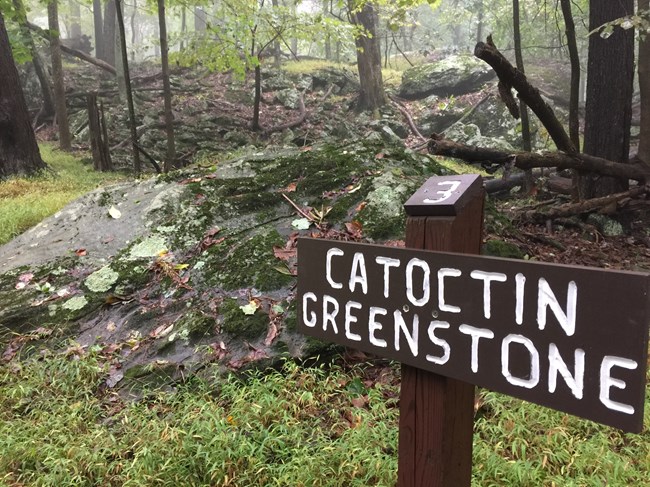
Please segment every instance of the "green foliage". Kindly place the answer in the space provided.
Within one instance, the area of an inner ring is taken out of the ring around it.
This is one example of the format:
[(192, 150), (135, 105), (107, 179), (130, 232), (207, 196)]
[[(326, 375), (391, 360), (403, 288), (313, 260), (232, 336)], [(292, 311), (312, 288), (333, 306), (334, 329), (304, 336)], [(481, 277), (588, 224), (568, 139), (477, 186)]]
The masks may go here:
[(588, 33), (591, 35), (598, 33), (601, 37), (606, 39), (611, 36), (616, 28), (618, 27), (624, 30), (637, 29), (642, 39), (645, 39), (646, 35), (650, 32), (650, 10), (640, 10), (635, 14), (619, 18), (604, 24)]
[(122, 177), (114, 173), (101, 173), (94, 171), (92, 167), (71, 154), (57, 151), (51, 145), (42, 145), (40, 149), (44, 161), (48, 163), (53, 172), (44, 172), (39, 176), (31, 178), (13, 178), (0, 182), (0, 244), (4, 243), (49, 216), (55, 213), (72, 200), (85, 193), (101, 185), (119, 180)]

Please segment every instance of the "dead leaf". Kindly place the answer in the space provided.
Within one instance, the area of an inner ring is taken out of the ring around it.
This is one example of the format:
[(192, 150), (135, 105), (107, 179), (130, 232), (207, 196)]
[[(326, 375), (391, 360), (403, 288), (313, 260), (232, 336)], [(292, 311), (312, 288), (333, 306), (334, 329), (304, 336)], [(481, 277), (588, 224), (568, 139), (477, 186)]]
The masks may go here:
[(172, 330), (174, 326), (174, 322), (170, 324), (164, 324), (160, 325), (151, 332), (150, 333), (150, 337), (155, 338), (161, 338), (169, 334)]
[(108, 211), (109, 217), (110, 215), (113, 219), (117, 219), (121, 218), (122, 214), (120, 210), (118, 210), (115, 206), (111, 206)]
[(106, 380), (106, 385), (108, 388), (112, 388), (116, 386), (123, 378), (124, 374), (121, 368), (121, 365), (111, 365), (109, 372), (108, 378)]
[(287, 262), (291, 259), (295, 258), (297, 253), (295, 248), (287, 249), (286, 247), (282, 248), (274, 246), (273, 248), (274, 256), (279, 259)]
[(110, 322), (109, 322), (106, 328), (107, 331), (111, 332), (115, 331), (117, 327), (115, 323), (112, 321)]
[(363, 408), (368, 404), (369, 400), (367, 395), (362, 395), (364, 396), (356, 396), (358, 397), (352, 399), (351, 401), (352, 405), (356, 407), (357, 408)]
[(267, 335), (265, 339), (264, 344), (267, 347), (271, 345), (277, 336), (278, 334), (278, 329), (276, 325), (272, 322), (271, 322), (268, 329)]
[(87, 252), (85, 248), (79, 248), (74, 251), (77, 256), (86, 256), (87, 254)]
[(362, 238), (362, 234), (363, 226), (359, 221), (355, 220), (351, 222), (346, 222), (345, 225), (347, 232), (355, 239), (359, 240)]
[(280, 191), (285, 192), (295, 192), (297, 188), (297, 183), (295, 182), (290, 182), (285, 188)]
[(357, 213), (364, 209), (367, 206), (367, 202), (365, 201), (361, 201), (354, 210), (356, 214)]

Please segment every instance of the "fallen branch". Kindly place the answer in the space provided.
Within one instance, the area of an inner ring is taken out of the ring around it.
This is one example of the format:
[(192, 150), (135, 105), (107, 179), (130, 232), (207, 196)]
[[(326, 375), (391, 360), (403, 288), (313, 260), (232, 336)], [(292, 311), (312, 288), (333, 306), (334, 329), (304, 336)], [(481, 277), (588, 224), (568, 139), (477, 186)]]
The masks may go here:
[(518, 92), (518, 96), (536, 115), (547, 130), (558, 149), (571, 154), (576, 153), (576, 149), (573, 145), (562, 125), (557, 119), (552, 109), (542, 98), (538, 89), (531, 85), (524, 74), (512, 65), (498, 50), (493, 44), (480, 42), (475, 46), (474, 55), (488, 64), (492, 67), (503, 85), (514, 88)]
[(304, 102), (304, 96), (302, 92), (299, 95), (298, 103), (299, 115), (297, 118), (284, 124), (282, 124), (263, 130), (263, 134), (267, 136), (272, 133), (289, 129), (296, 127), (300, 125), (305, 121), (307, 117), (307, 113)]
[[(103, 61), (76, 49), (71, 48), (61, 44), (61, 51), (94, 65), (116, 76), (116, 69), (111, 65)], [(47, 40), (49, 37), (48, 33), (40, 27), (30, 22), (25, 23), (29, 29), (37, 33), (41, 37)]]
[(414, 122), (412, 117), (407, 109), (397, 100), (394, 97), (390, 96), (390, 99), (395, 107), (399, 110), (406, 120), (411, 130), (418, 138), (422, 140), (427, 140), (420, 132)]
[(457, 158), (469, 163), (483, 163), (502, 164), (511, 163), (516, 167), (523, 170), (538, 168), (576, 169), (577, 170), (597, 173), (602, 175), (634, 180), (643, 185), (650, 181), (650, 167), (643, 163), (633, 164), (622, 164), (598, 157), (577, 153), (569, 154), (562, 152), (546, 153), (540, 154), (532, 152), (508, 152), (457, 143), (437, 134), (433, 134), (428, 144), (428, 151), (432, 154)]
[(569, 203), (549, 208), (545, 211), (531, 210), (524, 211), (518, 214), (520, 218), (539, 221), (544, 221), (550, 219), (563, 218), (580, 214), (588, 213), (606, 208), (613, 205), (620, 207), (624, 206), (634, 198), (647, 194), (650, 189), (646, 186), (638, 186), (628, 191), (597, 198), (590, 199), (575, 203)]

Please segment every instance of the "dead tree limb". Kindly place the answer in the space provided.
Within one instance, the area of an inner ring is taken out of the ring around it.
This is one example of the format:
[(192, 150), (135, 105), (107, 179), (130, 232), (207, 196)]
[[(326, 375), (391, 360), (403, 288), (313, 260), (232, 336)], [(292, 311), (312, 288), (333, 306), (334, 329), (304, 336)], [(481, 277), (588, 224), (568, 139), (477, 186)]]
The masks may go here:
[[(91, 56), (81, 51), (62, 45), (60, 47), (61, 51), (94, 65), (116, 76), (116, 69), (111, 65), (101, 60)], [(26, 24), (28, 28), (36, 33), (41, 37), (45, 39), (50, 39), (46, 31), (40, 27), (28, 21)]]
[(397, 100), (392, 96), (388, 96), (398, 110), (403, 115), (407, 122), (410, 128), (414, 135), (415, 135), (420, 139), (424, 141), (426, 139), (420, 132), (415, 124), (411, 115), (407, 109)]
[(643, 184), (650, 181), (650, 167), (642, 163), (634, 164), (622, 164), (586, 154), (557, 152), (540, 154), (532, 152), (506, 152), (493, 149), (464, 145), (445, 138), (437, 134), (432, 134), (428, 146), (428, 150), (431, 154), (457, 158), (469, 163), (481, 163), (502, 164), (511, 163), (516, 167), (523, 170), (535, 168), (544, 168), (573, 169), (626, 179), (631, 179)]
[(616, 205), (616, 208), (624, 206), (634, 198), (648, 193), (649, 188), (646, 186), (638, 186), (628, 191), (614, 194), (603, 197), (589, 199), (576, 203), (568, 203), (561, 205), (552, 207), (546, 210), (528, 210), (517, 214), (521, 218), (531, 220), (544, 221), (549, 219), (562, 218), (591, 212)]
[(304, 102), (304, 96), (302, 92), (299, 95), (298, 104), (299, 114), (297, 118), (284, 124), (282, 124), (263, 130), (263, 134), (267, 136), (272, 133), (289, 129), (296, 127), (302, 124), (306, 119), (308, 114), (307, 113)]
[(558, 149), (572, 155), (577, 152), (563, 126), (557, 119), (552, 109), (543, 99), (538, 90), (529, 83), (525, 75), (513, 66), (498, 50), (495, 46), (487, 43), (480, 42), (475, 46), (474, 55), (488, 64), (493, 68), (501, 82), (506, 86), (511, 86), (518, 92), (518, 96), (536, 115), (547, 130)]

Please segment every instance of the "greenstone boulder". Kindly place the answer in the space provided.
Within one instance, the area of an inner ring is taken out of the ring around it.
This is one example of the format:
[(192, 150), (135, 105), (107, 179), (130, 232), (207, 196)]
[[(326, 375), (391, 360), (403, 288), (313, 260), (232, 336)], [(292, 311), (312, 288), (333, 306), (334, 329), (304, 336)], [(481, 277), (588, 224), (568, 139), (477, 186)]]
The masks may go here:
[(433, 95), (444, 97), (460, 95), (477, 91), (481, 89), (485, 83), (495, 78), (495, 73), (486, 63), (469, 55), (453, 55), (436, 62), (419, 65), (408, 69), (403, 74), (402, 82), (398, 93), (400, 97), (411, 100), (421, 99)]
[(331, 352), (332, 347), (295, 333), (296, 237), (343, 235), (350, 240), (379, 241), (404, 238), (405, 215), (401, 205), (430, 176), (447, 172), (432, 157), (413, 152), (399, 145), (367, 141), (338, 145), (313, 146), (308, 150), (285, 150), (272, 153), (256, 153), (216, 164), (211, 170), (192, 169), (100, 189), (86, 195), (0, 248), (0, 345), (7, 361), (15, 354), (64, 352), (71, 345), (112, 354), (115, 363), (105, 386), (138, 395), (143, 388), (170, 384), (192, 373), (208, 373), (269, 365), (285, 357), (302, 357)]

